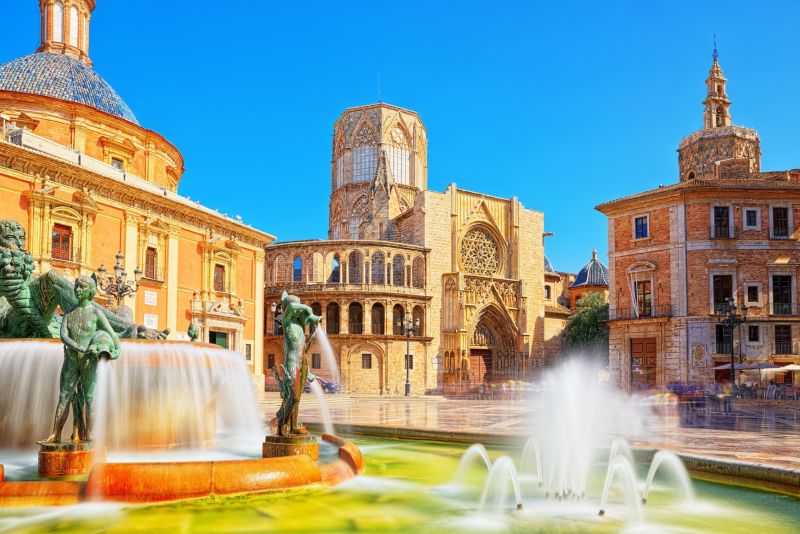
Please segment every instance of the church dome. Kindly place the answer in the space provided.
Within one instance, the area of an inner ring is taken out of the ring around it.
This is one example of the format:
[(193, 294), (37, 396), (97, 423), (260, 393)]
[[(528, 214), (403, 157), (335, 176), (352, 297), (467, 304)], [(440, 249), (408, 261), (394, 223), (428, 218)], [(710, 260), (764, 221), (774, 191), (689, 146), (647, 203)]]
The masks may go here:
[(131, 110), (111, 86), (100, 77), (93, 69), (83, 62), (67, 55), (48, 53), (35, 53), (4, 64), (0, 65), (0, 90), (40, 95), (85, 105), (116, 116), (138, 125), (138, 121)]
[(545, 273), (556, 273), (555, 269), (553, 267), (551, 262), (547, 256), (544, 256), (544, 269)]
[(608, 268), (601, 262), (597, 258), (597, 251), (594, 249), (591, 261), (584, 266), (578, 273), (574, 282), (570, 287), (572, 288), (588, 286), (608, 286)]

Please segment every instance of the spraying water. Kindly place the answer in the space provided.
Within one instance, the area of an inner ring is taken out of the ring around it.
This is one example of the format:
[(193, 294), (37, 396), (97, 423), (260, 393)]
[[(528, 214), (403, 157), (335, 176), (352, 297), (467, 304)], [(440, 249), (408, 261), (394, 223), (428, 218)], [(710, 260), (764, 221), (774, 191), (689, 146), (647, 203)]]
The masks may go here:
[[(121, 358), (107, 364), (107, 370), (99, 370), (97, 402), (101, 411), (97, 416), (101, 437), (111, 450), (159, 450), (179, 448), (206, 448), (262, 440), (263, 424), (258, 415), (251, 381), (245, 362), (240, 354), (214, 347), (175, 342), (148, 342), (123, 340)], [(36, 442), (50, 434), (59, 391), (59, 377), (63, 359), (61, 343), (42, 340), (0, 341), (0, 429), (0, 449), (32, 450)]]
[(670, 472), (672, 480), (674, 481), (681, 496), (684, 501), (695, 501), (695, 496), (694, 489), (687, 471), (681, 459), (673, 452), (664, 450), (660, 450), (654, 456), (649, 469), (643, 494), (642, 495), (642, 502), (646, 503), (649, 492), (652, 486), (653, 480), (657, 472), (662, 466)]
[(324, 328), (317, 328), (315, 331), (315, 336), (316, 342), (320, 350), (321, 355), (325, 362), (325, 367), (330, 370), (330, 377), (332, 381), (341, 386), (341, 380), (339, 366), (338, 362), (335, 356), (331, 345), (328, 339)]
[[(520, 463), (520, 474), (523, 476), (529, 476), (541, 483), (542, 479), (542, 469), (540, 448), (538, 439), (534, 437), (530, 437), (527, 441), (524, 447)], [(535, 473), (531, 472), (535, 469)]]
[(317, 380), (313, 380), (310, 384), (311, 389), (317, 399), (321, 415), (322, 415), (324, 432), (331, 435), (335, 434), (335, 431), (330, 412), (326, 402), (324, 393), (321, 386)]
[(484, 486), (480, 502), (479, 509), (481, 513), (491, 512), (492, 513), (500, 513), (507, 510), (506, 504), (509, 485), (513, 491), (517, 510), (522, 509), (522, 496), (517, 471), (512, 459), (507, 456), (501, 456), (494, 464), (491, 469)]
[(492, 463), (486, 448), (481, 444), (473, 444), (465, 451), (460, 460), (458, 468), (454, 477), (452, 483), (456, 485), (461, 484), (470, 467), (476, 460), (480, 459), (486, 468), (486, 470), (490, 472), (492, 467)]
[(622, 483), (626, 502), (629, 511), (635, 521), (641, 522), (643, 518), (640, 499), (638, 494), (637, 485), (637, 480), (634, 468), (630, 461), (625, 456), (618, 456), (609, 464), (601, 498), (599, 515), (605, 515), (609, 494), (613, 483), (617, 478)]

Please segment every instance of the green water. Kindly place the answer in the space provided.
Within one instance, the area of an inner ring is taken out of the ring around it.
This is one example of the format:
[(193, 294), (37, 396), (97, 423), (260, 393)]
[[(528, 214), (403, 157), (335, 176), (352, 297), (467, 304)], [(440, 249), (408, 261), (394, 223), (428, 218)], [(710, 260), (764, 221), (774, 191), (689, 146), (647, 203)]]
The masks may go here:
[[(625, 524), (626, 511), (620, 492), (614, 495), (605, 518), (596, 516), (603, 468), (591, 479), (588, 499), (583, 503), (563, 503), (541, 498), (526, 499), (526, 510), (483, 517), (475, 512), (480, 495), (480, 484), (485, 475), (476, 465), (467, 478), (466, 490), (437, 488), (451, 480), (466, 446), (433, 443), (366, 439), (354, 439), (365, 454), (365, 475), (336, 488), (317, 487), (253, 496), (206, 499), (172, 504), (142, 506), (84, 505), (62, 509), (36, 510), (0, 510), (0, 528), (15, 532), (102, 533), (171, 532), (191, 533), (248, 532), (398, 532), (431, 533), (483, 531), (562, 533), (662, 532), (775, 533), (800, 533), (800, 500), (786, 496), (695, 481), (699, 502), (689, 505), (676, 502), (665, 486), (654, 488), (644, 511), (646, 522), (642, 525)], [(508, 452), (489, 449), (493, 459)], [(525, 493), (531, 495), (540, 491), (534, 486)], [(517, 462), (518, 454), (511, 453)]]

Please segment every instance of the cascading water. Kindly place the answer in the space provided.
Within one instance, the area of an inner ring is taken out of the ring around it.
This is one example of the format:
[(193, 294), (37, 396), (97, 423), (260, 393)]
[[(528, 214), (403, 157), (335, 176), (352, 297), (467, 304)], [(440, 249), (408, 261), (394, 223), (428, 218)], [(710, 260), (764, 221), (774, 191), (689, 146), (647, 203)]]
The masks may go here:
[(693, 501), (695, 497), (694, 489), (687, 471), (681, 459), (674, 453), (670, 451), (660, 450), (654, 456), (649, 469), (642, 497), (642, 502), (646, 503), (654, 478), (660, 468), (668, 470), (681, 496), (684, 501)]
[(509, 485), (513, 491), (517, 511), (523, 508), (522, 498), (518, 475), (513, 460), (507, 456), (502, 456), (495, 461), (491, 469), (484, 485), (479, 507), (479, 512), (484, 513), (499, 513), (507, 510), (507, 500)]
[(457, 470), (452, 482), (453, 485), (458, 485), (462, 483), (470, 467), (476, 460), (480, 459), (488, 472), (490, 472), (492, 467), (492, 463), (486, 448), (481, 444), (473, 444), (466, 450), (462, 456)]
[[(211, 346), (174, 342), (123, 341), (120, 359), (108, 363), (108, 372), (99, 375), (97, 402), (102, 404), (96, 418), (101, 420), (99, 431), (110, 450), (159, 450), (179, 448), (236, 448), (243, 443), (259, 443), (263, 437), (263, 425), (259, 418), (249, 373), (240, 354)], [(33, 450), (35, 442), (50, 434), (59, 390), (59, 376), (63, 360), (63, 350), (60, 342), (43, 340), (0, 341), (0, 429), (0, 449)], [(69, 421), (65, 427), (64, 440), (72, 427)]]

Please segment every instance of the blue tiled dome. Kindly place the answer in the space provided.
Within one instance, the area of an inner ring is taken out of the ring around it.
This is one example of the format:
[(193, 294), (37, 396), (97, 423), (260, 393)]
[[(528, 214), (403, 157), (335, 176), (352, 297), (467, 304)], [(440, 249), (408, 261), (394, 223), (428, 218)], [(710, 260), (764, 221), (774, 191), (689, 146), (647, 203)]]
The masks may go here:
[(584, 266), (578, 273), (574, 282), (570, 287), (593, 286), (608, 286), (608, 268), (601, 262), (597, 258), (597, 251), (594, 249), (591, 261)]
[(81, 61), (65, 55), (46, 53), (33, 53), (0, 66), (0, 90), (41, 95), (87, 105), (137, 124), (139, 123), (131, 110), (115, 91), (92, 69)]
[(544, 257), (544, 271), (547, 273), (554, 273), (556, 272), (553, 267), (551, 262), (545, 255)]

